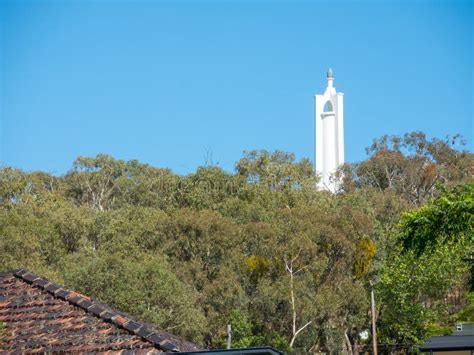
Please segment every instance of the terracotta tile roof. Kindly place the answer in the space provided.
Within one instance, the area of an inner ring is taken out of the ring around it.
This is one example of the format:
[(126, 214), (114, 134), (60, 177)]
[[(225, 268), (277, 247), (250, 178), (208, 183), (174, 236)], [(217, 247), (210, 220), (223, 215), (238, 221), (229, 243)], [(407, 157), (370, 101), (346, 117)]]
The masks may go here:
[(129, 351), (134, 354), (191, 351), (200, 350), (193, 344), (182, 340), (171, 334), (155, 330), (148, 324), (134, 320), (129, 316), (92, 300), (88, 297), (66, 289), (26, 270), (22, 269), (0, 273), (0, 322), (4, 324), (4, 329), (0, 329), (0, 350), (13, 353), (24, 352), (90, 352), (125, 353)]

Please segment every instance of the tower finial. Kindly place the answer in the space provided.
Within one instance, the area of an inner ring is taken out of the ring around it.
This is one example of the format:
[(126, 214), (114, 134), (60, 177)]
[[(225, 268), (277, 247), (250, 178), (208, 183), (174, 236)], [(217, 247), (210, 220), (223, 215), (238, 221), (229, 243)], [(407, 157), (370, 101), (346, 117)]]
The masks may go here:
[(327, 72), (327, 78), (329, 79), (333, 79), (334, 77), (332, 69), (333, 68), (329, 68)]

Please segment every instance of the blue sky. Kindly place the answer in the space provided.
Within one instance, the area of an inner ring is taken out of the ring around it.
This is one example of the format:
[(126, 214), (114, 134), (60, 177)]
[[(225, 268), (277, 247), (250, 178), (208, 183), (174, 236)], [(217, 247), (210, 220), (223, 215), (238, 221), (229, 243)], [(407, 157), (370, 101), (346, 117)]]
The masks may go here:
[(326, 70), (330, 65), (334, 71), (336, 89), (345, 93), (345, 126), (346, 160), (352, 162), (366, 158), (365, 149), (376, 136), (422, 130), (432, 137), (460, 133), (468, 140), (468, 149), (473, 148), (473, 2), (447, 1), (338, 1), (168, 1), (17, 1), (0, 0), (0, 93), (1, 165), (11, 165), (27, 170), (43, 170), (58, 174), (66, 173), (76, 156), (106, 153), (121, 159), (135, 159), (186, 174), (210, 160), (231, 171), (244, 150), (260, 149), (289, 151), (312, 160), (314, 141), (313, 94), (324, 92)]

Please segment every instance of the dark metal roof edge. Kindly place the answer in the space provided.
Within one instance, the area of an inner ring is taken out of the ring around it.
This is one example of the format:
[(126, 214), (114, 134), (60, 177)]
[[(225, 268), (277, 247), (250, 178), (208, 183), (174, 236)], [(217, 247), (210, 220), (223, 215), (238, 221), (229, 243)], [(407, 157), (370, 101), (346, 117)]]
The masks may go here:
[(473, 346), (469, 346), (453, 347), (421, 347), (418, 349), (422, 352), (428, 352), (433, 351), (435, 352), (440, 351), (444, 352), (445, 351), (452, 351), (469, 350), (473, 350), (474, 348), (474, 344)]
[(10, 274), (19, 279), (43, 290), (52, 295), (53, 297), (62, 299), (92, 315), (97, 317), (106, 322), (112, 323), (116, 326), (124, 329), (132, 334), (140, 337), (144, 340), (152, 344), (157, 348), (166, 352), (173, 353), (180, 352), (179, 348), (170, 340), (164, 337), (144, 323), (137, 321), (118, 312), (108, 306), (104, 307), (104, 305), (95, 301), (88, 297), (77, 292), (68, 290), (61, 285), (52, 282), (33, 273), (26, 269), (16, 269), (0, 273), (1, 277)]
[(201, 355), (209, 354), (214, 355), (222, 353), (229, 355), (236, 354), (234, 355), (241, 354), (268, 354), (283, 355), (284, 353), (278, 350), (271, 347), (254, 347), (250, 348), (246, 348), (226, 349), (219, 349), (199, 351), (187, 352), (181, 352), (181, 354), (203, 354)]
[[(474, 350), (474, 335), (468, 334), (452, 334), (454, 335), (442, 336), (432, 336), (422, 345), (418, 348), (422, 352), (437, 351), (446, 351), (469, 350)], [(454, 344), (448, 341), (454, 339), (458, 340), (463, 342), (459, 345)], [(466, 339), (468, 341), (466, 344)]]

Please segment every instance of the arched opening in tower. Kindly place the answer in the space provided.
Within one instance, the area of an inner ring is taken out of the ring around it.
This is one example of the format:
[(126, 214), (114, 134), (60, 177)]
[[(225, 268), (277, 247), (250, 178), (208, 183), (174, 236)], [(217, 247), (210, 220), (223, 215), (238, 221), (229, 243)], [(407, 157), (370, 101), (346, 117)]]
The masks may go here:
[(323, 111), (324, 112), (333, 112), (333, 106), (331, 101), (329, 99), (324, 106)]

